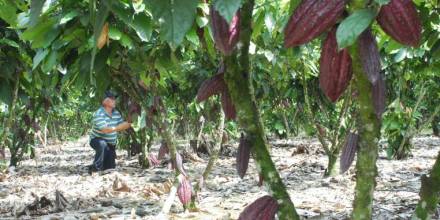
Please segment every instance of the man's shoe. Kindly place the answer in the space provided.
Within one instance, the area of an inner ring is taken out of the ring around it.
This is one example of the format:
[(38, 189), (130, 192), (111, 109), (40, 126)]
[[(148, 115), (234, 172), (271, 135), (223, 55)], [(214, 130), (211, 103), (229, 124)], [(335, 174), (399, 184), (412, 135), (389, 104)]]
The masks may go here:
[(91, 176), (93, 172), (97, 172), (98, 171), (94, 165), (89, 165), (88, 168), (88, 172)]

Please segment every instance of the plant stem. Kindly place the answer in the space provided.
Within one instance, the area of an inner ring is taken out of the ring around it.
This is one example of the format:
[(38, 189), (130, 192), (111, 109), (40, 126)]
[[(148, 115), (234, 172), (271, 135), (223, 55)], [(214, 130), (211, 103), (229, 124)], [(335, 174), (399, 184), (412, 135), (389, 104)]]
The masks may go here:
[(359, 219), (372, 219), (372, 208), (374, 189), (376, 184), (375, 179), (377, 175), (377, 170), (376, 163), (378, 155), (378, 143), (380, 136), (381, 123), (375, 114), (373, 103), (372, 90), (372, 86), (363, 70), (361, 61), (360, 59), (357, 41), (350, 49), (352, 59), (354, 82), (359, 94), (358, 99), (358, 109), (359, 113), (357, 116), (357, 129), (359, 133), (359, 140), (357, 156), (356, 171), (356, 177), (355, 198), (354, 200), (352, 218), (356, 220)]
[(275, 165), (272, 160), (268, 150), (269, 149), (261, 117), (255, 97), (251, 81), (252, 80), (249, 61), (249, 47), (252, 30), (252, 13), (254, 4), (254, 0), (245, 0), (241, 9), (240, 32), (240, 38), (241, 46), (239, 56), (236, 50), (231, 56), (225, 57), (226, 67), (225, 80), (234, 105), (237, 110), (237, 120), (240, 125), (249, 136), (255, 161), (269, 189), (270, 194), (277, 200), (279, 205), (278, 214), (279, 219), (297, 220), (299, 217), (279, 174), (276, 169)]
[(14, 112), (15, 114), (15, 109), (17, 100), (19, 87), (20, 83), (20, 73), (16, 73), (16, 77), (15, 81), (13, 97), (12, 102), (9, 109), (9, 116), (6, 121), (6, 125), (4, 128), (0, 143), (1, 148), (0, 151), (0, 160), (2, 160), (6, 159), (4, 154), (5, 150), (5, 146), (7, 146), (9, 131), (11, 129), (13, 121), (14, 121), (15, 117)]
[(422, 183), (419, 195), (420, 195), (420, 200), (417, 206), (414, 214), (412, 219), (421, 219), (423, 220), (430, 219), (428, 215), (433, 214), (439, 202), (440, 184), (440, 151), (432, 169), (428, 177), (426, 174), (421, 177)]

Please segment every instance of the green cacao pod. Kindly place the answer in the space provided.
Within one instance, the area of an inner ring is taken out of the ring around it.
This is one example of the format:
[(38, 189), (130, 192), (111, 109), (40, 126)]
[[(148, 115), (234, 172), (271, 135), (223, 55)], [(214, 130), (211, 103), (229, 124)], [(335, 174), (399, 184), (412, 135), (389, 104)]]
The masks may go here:
[(358, 42), (359, 48), (359, 52), (362, 64), (363, 69), (369, 80), (373, 85), (377, 82), (380, 76), (381, 67), (380, 60), (380, 56), (379, 52), (375, 38), (372, 34), (370, 29), (366, 29), (360, 36)]
[(350, 132), (346, 137), (344, 144), (343, 151), (342, 149), (340, 160), (340, 172), (341, 174), (347, 171), (351, 165), (354, 159), (356, 151), (357, 151), (359, 137), (358, 134), (357, 134)]
[(303, 0), (290, 17), (289, 21), (285, 28), (284, 33), (285, 37), (284, 44), (287, 48), (301, 45), (309, 42), (334, 25), (343, 12), (345, 7), (346, 1), (344, 0)]
[(215, 42), (216, 48), (221, 51), (225, 55), (230, 55), (234, 49), (239, 40), (240, 28), (240, 12), (238, 11), (232, 20), (230, 24), (221, 16), (217, 10), (216, 11), (212, 5), (210, 11), (211, 25)]
[(377, 17), (377, 20), (379, 24), (384, 31), (386, 33), (399, 43), (410, 46), (416, 47), (419, 45), (421, 38), (422, 26), (415, 6), (412, 0), (391, 0), (388, 4), (382, 6)]
[(242, 133), (241, 136), (237, 154), (236, 157), (236, 165), (237, 171), (241, 179), (242, 178), (243, 178), (246, 173), (248, 167), (250, 156), (251, 143), (250, 142)]
[(321, 52), (320, 63), (320, 74), (319, 79), (320, 87), (329, 99), (334, 102), (338, 99), (348, 86), (350, 81), (352, 77), (352, 61), (349, 53), (347, 49), (344, 49), (338, 52), (338, 48), (336, 38), (336, 27), (334, 27), (328, 34), (323, 44)]
[(184, 176), (180, 176), (180, 184), (177, 191), (178, 197), (181, 203), (185, 206), (189, 204), (191, 200), (192, 190), (191, 185), (188, 179)]
[(240, 220), (273, 220), (275, 219), (275, 215), (278, 210), (278, 205), (276, 199), (270, 196), (266, 195), (256, 200), (244, 209), (242, 213), (240, 214), (239, 219)]

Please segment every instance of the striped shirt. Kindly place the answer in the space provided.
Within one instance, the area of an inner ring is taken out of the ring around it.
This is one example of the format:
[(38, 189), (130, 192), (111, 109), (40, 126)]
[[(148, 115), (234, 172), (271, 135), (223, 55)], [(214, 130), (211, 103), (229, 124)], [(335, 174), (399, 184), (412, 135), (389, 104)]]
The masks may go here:
[(92, 121), (92, 130), (90, 133), (90, 139), (92, 139), (96, 137), (104, 139), (107, 143), (115, 145), (117, 141), (117, 131), (105, 134), (100, 132), (102, 129), (110, 127), (115, 127), (123, 122), (122, 116), (121, 115), (117, 110), (113, 109), (112, 113), (112, 117), (107, 113), (103, 107), (101, 107), (94, 113)]

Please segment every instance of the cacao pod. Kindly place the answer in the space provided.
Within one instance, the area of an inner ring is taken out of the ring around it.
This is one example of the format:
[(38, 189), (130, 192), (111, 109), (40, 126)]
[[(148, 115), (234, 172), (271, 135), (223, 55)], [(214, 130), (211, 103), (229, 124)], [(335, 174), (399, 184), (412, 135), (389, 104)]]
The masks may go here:
[(160, 162), (153, 154), (149, 154), (148, 160), (149, 160), (151, 166), (157, 166), (161, 163)]
[(167, 145), (165, 141), (162, 141), (161, 145), (159, 149), (158, 156), (157, 158), (160, 160), (162, 160), (165, 156), (165, 155), (169, 153), (169, 150)]
[(340, 172), (341, 174), (347, 171), (351, 165), (354, 159), (356, 151), (357, 151), (359, 135), (351, 132), (349, 132), (347, 136), (346, 137), (340, 160)]
[(221, 74), (217, 74), (215, 75), (211, 78), (204, 81), (200, 87), (197, 94), (197, 102), (201, 102), (205, 100), (214, 95), (219, 94), (226, 90), (226, 84), (223, 78), (224, 74), (222, 72)]
[(225, 118), (229, 120), (234, 120), (236, 117), (236, 110), (229, 93), (228, 90), (224, 90), (221, 97), (221, 101), (223, 110), (225, 114)]
[(380, 74), (381, 68), (380, 60), (380, 56), (379, 52), (375, 38), (372, 34), (370, 29), (366, 29), (360, 36), (358, 41), (359, 47), (359, 53), (362, 64), (363, 69), (369, 80), (373, 85), (376, 84)]
[(243, 178), (246, 173), (248, 167), (250, 156), (250, 149), (251, 147), (250, 142), (242, 133), (241, 136), (237, 154), (236, 157), (236, 165), (237, 171), (241, 179), (242, 178)]
[(181, 176), (180, 180), (180, 184), (177, 191), (178, 197), (180, 201), (184, 206), (188, 205), (191, 200), (191, 199), (192, 192), (191, 185), (187, 178), (183, 176)]
[(239, 40), (240, 26), (240, 13), (238, 10), (233, 18), (230, 24), (221, 16), (217, 10), (216, 11), (212, 5), (210, 8), (211, 25), (215, 42), (216, 48), (221, 51), (225, 55), (230, 55), (234, 49)]
[(183, 160), (181, 155), (179, 154), (181, 153), (176, 152), (174, 164), (175, 166), (173, 167), (177, 168), (178, 171), (185, 176), (186, 176), (186, 173), (183, 166)]
[(382, 6), (377, 17), (377, 20), (379, 24), (384, 31), (386, 33), (399, 43), (410, 46), (416, 47), (419, 45), (421, 38), (422, 26), (415, 6), (412, 0), (391, 0), (388, 4)]
[(284, 44), (286, 48), (297, 46), (307, 43), (318, 36), (336, 23), (338, 18), (340, 17), (344, 10), (346, 2), (345, 0), (303, 0), (293, 13), (290, 18), (285, 28), (284, 33), (285, 38), (284, 40)]
[(378, 119), (381, 119), (382, 114), (385, 112), (386, 104), (386, 88), (385, 79), (382, 77), (384, 76), (379, 76), (377, 83), (372, 86), (372, 91), (373, 103), (376, 115)]
[(109, 30), (109, 25), (107, 21), (103, 26), (99, 37), (97, 43), (97, 47), (100, 49), (107, 43), (109, 38), (108, 34)]
[(266, 195), (256, 200), (251, 204), (247, 206), (239, 216), (239, 220), (273, 220), (275, 219), (275, 215), (278, 210), (278, 205), (277, 201), (273, 197)]
[(319, 80), (320, 86), (323, 91), (330, 100), (334, 102), (338, 99), (348, 86), (352, 76), (352, 61), (349, 53), (347, 49), (344, 49), (338, 52), (338, 48), (336, 38), (336, 27), (334, 27), (328, 34), (323, 44), (321, 53), (320, 62), (320, 73)]

